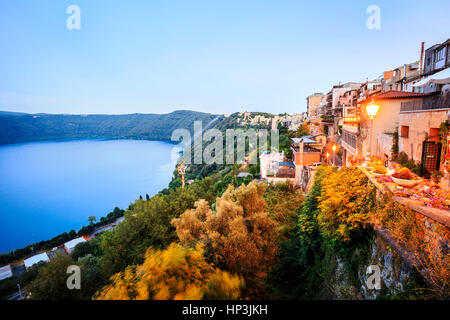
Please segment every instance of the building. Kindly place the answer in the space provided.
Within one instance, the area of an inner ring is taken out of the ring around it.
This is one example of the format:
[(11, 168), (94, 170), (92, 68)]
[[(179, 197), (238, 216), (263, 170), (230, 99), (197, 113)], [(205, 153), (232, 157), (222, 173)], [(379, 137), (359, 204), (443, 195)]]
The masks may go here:
[(85, 238), (84, 237), (80, 237), (75, 239), (74, 239), (65, 243), (64, 246), (65, 249), (68, 254), (71, 254), (76, 245), (77, 245), (80, 243), (86, 242)]
[(420, 78), (419, 61), (411, 63), (402, 65), (392, 70), (384, 72), (382, 83), (382, 91), (392, 91), (390, 90), (399, 91), (412, 91), (411, 82)]
[(268, 182), (275, 182), (294, 181), (295, 177), (295, 165), (291, 162), (285, 161), (284, 153), (272, 152), (267, 151), (260, 155), (261, 180), (262, 179)]
[(307, 114), (309, 121), (315, 123), (319, 122), (320, 112), (320, 107), (322, 104), (324, 100), (325, 95), (321, 93), (313, 93), (315, 94), (309, 96), (306, 98), (307, 102)]
[(425, 93), (438, 93), (442, 91), (444, 86), (450, 84), (450, 67), (429, 76), (423, 78), (419, 81), (411, 86), (414, 92)]
[(7, 266), (0, 267), (0, 281), (11, 277), (13, 276), (13, 274), (12, 270), (11, 265), (5, 265)]
[(434, 171), (439, 171), (442, 165), (441, 160), (441, 153), (446, 152), (442, 149), (440, 131), (441, 124), (450, 119), (450, 86), (448, 92), (436, 93), (431, 93), (420, 98), (402, 103), (399, 116), (399, 124), (398, 131), (399, 139), (398, 143), (399, 147), (399, 152), (403, 152), (407, 154), (409, 158), (421, 163), (421, 174), (427, 176)]
[(313, 164), (321, 161), (321, 157), (322, 151), (318, 148), (322, 148), (322, 142), (315, 139), (311, 136), (307, 136), (299, 138), (293, 138), (291, 147), (293, 158), (293, 162), (295, 166), (295, 184), (298, 186), (303, 184), (305, 168)]
[(29, 258), (24, 260), (24, 264), (27, 269), (40, 262), (49, 262), (50, 260), (47, 254), (47, 253), (43, 252), (45, 253), (38, 254)]
[(285, 161), (284, 160), (284, 153), (265, 151), (260, 156), (260, 161), (261, 179), (267, 179), (268, 176), (274, 176), (275, 172), (278, 167), (277, 163)]
[(446, 68), (450, 67), (450, 49), (449, 51), (450, 43), (450, 38), (441, 44), (437, 44), (425, 50), (423, 74), (425, 76), (438, 72)]
[[(399, 91), (388, 91), (370, 95), (365, 99), (358, 103), (358, 117), (349, 117), (344, 119), (344, 125), (342, 129), (342, 138), (340, 142), (343, 152), (343, 165), (348, 164), (351, 157), (355, 157), (359, 155), (365, 155), (369, 153), (382, 157), (386, 156), (390, 158), (393, 141), (393, 134), (397, 129), (399, 125), (399, 117), (402, 106), (410, 104), (416, 104), (427, 94)], [(379, 110), (373, 121), (373, 126), (371, 131), (371, 122), (366, 111), (366, 106), (373, 102), (379, 106)], [(372, 131), (372, 140), (370, 135)]]
[(361, 85), (360, 83), (352, 82), (347, 82), (347, 83), (336, 85), (334, 85), (329, 93), (327, 94), (326, 101), (325, 113), (322, 117), (323, 128), (323, 132), (328, 136), (329, 141), (337, 142), (338, 138), (337, 135), (341, 134), (339, 129), (342, 124), (343, 113), (344, 109), (342, 102), (344, 98), (342, 97), (349, 91), (356, 90), (360, 89)]

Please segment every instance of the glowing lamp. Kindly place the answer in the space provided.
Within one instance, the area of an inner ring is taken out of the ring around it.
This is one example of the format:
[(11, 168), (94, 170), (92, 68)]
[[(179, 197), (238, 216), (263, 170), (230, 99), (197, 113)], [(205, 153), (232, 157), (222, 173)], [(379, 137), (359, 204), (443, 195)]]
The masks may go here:
[(371, 120), (373, 120), (377, 113), (379, 109), (379, 106), (376, 104), (375, 104), (373, 100), (372, 100), (370, 104), (366, 106), (366, 110), (368, 115)]
[(337, 145), (333, 145), (332, 148), (333, 152), (336, 152), (337, 147), (335, 146)]

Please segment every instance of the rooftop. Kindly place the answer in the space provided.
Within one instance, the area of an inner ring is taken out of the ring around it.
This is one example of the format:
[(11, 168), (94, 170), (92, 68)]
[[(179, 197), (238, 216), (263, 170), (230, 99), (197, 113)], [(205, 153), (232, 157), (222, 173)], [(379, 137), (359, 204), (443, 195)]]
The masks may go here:
[(12, 270), (10, 265), (7, 265), (3, 267), (0, 267), (0, 280), (3, 280), (13, 276)]
[(293, 162), (278, 162), (278, 166), (281, 167), (295, 167), (295, 166)]
[(413, 92), (399, 91), (391, 90), (393, 91), (388, 91), (380, 93), (373, 94), (364, 100), (363, 100), (359, 103), (363, 103), (369, 101), (373, 99), (381, 100), (388, 99), (403, 99), (414, 98), (418, 98), (430, 95), (429, 93), (419, 93)]
[(45, 253), (38, 254), (29, 258), (24, 260), (24, 264), (26, 268), (28, 268), (39, 262), (44, 261), (48, 262), (50, 261), (48, 256), (47, 253), (43, 252)]
[(297, 138), (292, 138), (292, 142), (293, 140), (294, 144), (298, 144), (303, 141), (303, 143), (308, 144), (314, 144), (319, 143), (316, 140), (312, 139), (312, 136), (303, 136), (305, 137)]
[(238, 174), (238, 177), (244, 178), (248, 176), (252, 176), (253, 175), (247, 172), (242, 172)]
[(72, 240), (65, 243), (64, 246), (70, 250), (74, 248), (77, 244), (84, 242), (86, 242), (86, 240), (82, 237), (78, 238)]

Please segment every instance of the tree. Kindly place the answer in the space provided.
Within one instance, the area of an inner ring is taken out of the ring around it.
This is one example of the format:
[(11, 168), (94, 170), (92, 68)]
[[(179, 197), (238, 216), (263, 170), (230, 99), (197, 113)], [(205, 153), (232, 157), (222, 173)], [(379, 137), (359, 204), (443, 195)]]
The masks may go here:
[(81, 294), (82, 298), (87, 299), (91, 299), (98, 289), (99, 288), (106, 284), (106, 280), (103, 276), (100, 269), (100, 258), (97, 257), (91, 254), (87, 254), (77, 260), (77, 265), (79, 265), (81, 269)]
[(295, 132), (293, 135), (293, 137), (300, 137), (305, 136), (310, 134), (310, 126), (305, 122), (303, 122), (300, 126)]
[(105, 274), (108, 277), (117, 272), (122, 271), (129, 265), (142, 263), (146, 250), (150, 247), (157, 249), (164, 249), (173, 242), (177, 240), (175, 229), (170, 223), (172, 219), (177, 217), (188, 209), (193, 208), (196, 200), (200, 198), (206, 199), (212, 203), (215, 199), (214, 184), (214, 180), (208, 177), (193, 183), (185, 188), (172, 189), (166, 194), (159, 194), (153, 197), (148, 201), (138, 200), (129, 208), (124, 221), (118, 225), (115, 230), (107, 231), (102, 235), (101, 247), (103, 251), (103, 255), (101, 260), (102, 270)]
[(266, 204), (263, 198), (266, 184), (253, 181), (248, 185), (243, 185), (236, 190), (232, 185), (227, 190), (216, 202), (216, 208), (217, 212), (213, 212), (211, 208), (205, 200), (196, 201), (195, 208), (183, 213), (179, 218), (172, 220), (172, 224), (176, 227), (176, 231), (181, 243), (187, 246), (195, 246), (198, 242), (206, 244), (206, 256), (217, 266), (231, 272), (242, 274), (246, 278), (264, 278), (274, 261), (277, 250), (278, 234), (277, 230), (278, 224), (275, 220), (271, 219), (266, 211)]
[(264, 194), (264, 198), (268, 206), (267, 209), (271, 218), (277, 221), (281, 227), (281, 235), (287, 236), (290, 232), (297, 224), (298, 214), (298, 210), (300, 210), (304, 201), (303, 193), (299, 190), (296, 190), (292, 184), (288, 182), (283, 183), (269, 184)]
[(101, 254), (100, 240), (97, 238), (93, 238), (95, 239), (77, 244), (73, 250), (72, 255), (73, 260), (77, 260), (89, 254), (91, 254), (95, 256), (100, 256)]
[(368, 179), (362, 171), (355, 167), (349, 167), (330, 174), (325, 177), (322, 182), (322, 193), (318, 200), (320, 212), (318, 216), (318, 221), (324, 235), (332, 239), (338, 240), (349, 241), (365, 228), (368, 223), (368, 216), (375, 203), (375, 188), (372, 184), (368, 184)]
[(58, 255), (45, 266), (39, 269), (38, 275), (34, 281), (30, 284), (31, 298), (39, 300), (66, 300), (79, 299), (81, 298), (81, 294), (80, 290), (69, 290), (66, 283), (68, 276), (66, 272), (68, 267), (75, 264), (71, 256), (66, 256)]
[(243, 286), (243, 280), (238, 276), (233, 275), (215, 268), (207, 262), (203, 255), (203, 250), (200, 245), (194, 248), (185, 248), (173, 242), (166, 250), (160, 250), (148, 249), (143, 264), (129, 267), (123, 272), (118, 273), (111, 277), (111, 284), (107, 286), (97, 293), (95, 298), (99, 300), (169, 300), (228, 299), (239, 299), (240, 291)]
[(90, 225), (94, 224), (95, 221), (96, 223), (96, 219), (97, 220), (95, 216), (92, 215), (88, 217), (88, 221)]
[[(297, 222), (295, 227), (288, 229), (289, 233), (288, 239), (282, 242), (280, 246), (277, 263), (272, 269), (269, 276), (268, 281), (272, 293), (276, 299), (303, 299), (322, 298), (317, 293), (321, 291), (323, 286), (324, 277), (322, 268), (323, 254), (321, 247), (324, 242), (320, 232), (317, 220), (319, 202), (318, 199), (322, 192), (322, 182), (325, 176), (333, 173), (333, 167), (320, 167), (317, 171), (314, 177), (314, 183), (303, 204), (300, 212), (297, 216)], [(268, 196), (269, 208), (271, 201), (271, 195), (266, 195), (266, 199)]]
[(259, 163), (257, 164), (251, 164), (249, 167), (249, 168), (248, 172), (254, 176), (257, 175), (261, 174), (260, 173), (260, 165)]

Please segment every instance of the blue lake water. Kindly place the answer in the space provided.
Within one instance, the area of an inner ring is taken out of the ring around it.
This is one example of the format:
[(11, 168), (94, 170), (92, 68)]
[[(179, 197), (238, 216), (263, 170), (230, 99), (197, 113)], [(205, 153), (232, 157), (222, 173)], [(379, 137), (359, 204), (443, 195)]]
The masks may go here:
[(171, 158), (172, 144), (158, 141), (114, 140), (78, 140), (59, 142), (40, 142), (0, 146), (0, 253), (23, 247), (29, 244), (49, 239), (61, 233), (79, 229), (87, 223), (88, 216), (93, 215), (99, 219), (111, 211), (115, 206), (124, 209), (141, 195), (154, 195), (167, 186), (171, 179), (174, 168)]

